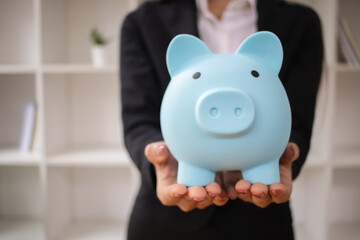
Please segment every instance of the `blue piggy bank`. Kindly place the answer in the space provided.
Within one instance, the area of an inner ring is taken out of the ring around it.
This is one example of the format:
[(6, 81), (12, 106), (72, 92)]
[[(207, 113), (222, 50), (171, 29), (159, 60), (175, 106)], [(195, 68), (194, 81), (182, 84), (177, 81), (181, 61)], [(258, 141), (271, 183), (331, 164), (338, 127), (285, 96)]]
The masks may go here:
[(187, 186), (206, 185), (214, 181), (216, 171), (241, 170), (244, 179), (252, 183), (259, 182), (269, 185), (280, 181), (279, 172), (279, 159), (286, 147), (289, 139), (291, 127), (291, 111), (286, 92), (278, 76), (282, 63), (283, 55), (282, 46), (277, 36), (270, 32), (258, 32), (248, 37), (233, 54), (213, 54), (202, 41), (191, 35), (178, 35), (170, 43), (167, 52), (166, 61), (171, 80), (165, 92), (162, 102), (160, 115), (162, 134), (169, 149), (178, 162), (177, 182)]

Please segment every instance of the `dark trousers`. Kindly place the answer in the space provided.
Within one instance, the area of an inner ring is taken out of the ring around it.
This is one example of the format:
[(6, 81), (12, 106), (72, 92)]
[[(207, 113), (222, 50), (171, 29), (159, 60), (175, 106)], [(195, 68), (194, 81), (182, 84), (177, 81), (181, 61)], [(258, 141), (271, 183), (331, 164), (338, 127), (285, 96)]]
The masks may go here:
[(128, 230), (128, 240), (199, 240), (203, 239), (210, 240), (230, 240), (230, 238), (220, 230), (213, 219), (209, 220), (211, 221), (203, 227), (197, 230), (187, 231), (183, 231), (176, 229), (171, 229), (160, 226), (156, 226), (149, 222), (145, 222), (141, 219), (137, 219), (133, 214), (130, 219)]
[(256, 231), (245, 231), (245, 232), (240, 229), (236, 230), (238, 233), (235, 238), (233, 235), (232, 237), (221, 228), (216, 220), (217, 214), (214, 214), (208, 223), (200, 229), (190, 231), (175, 229), (171, 229), (167, 227), (159, 226), (155, 225), (150, 222), (145, 222), (144, 220), (140, 219), (133, 215), (131, 216), (128, 229), (128, 240), (203, 240), (260, 240), (293, 240), (294, 238), (293, 232), (291, 227), (286, 231), (279, 232), (279, 229), (271, 227), (267, 229)]

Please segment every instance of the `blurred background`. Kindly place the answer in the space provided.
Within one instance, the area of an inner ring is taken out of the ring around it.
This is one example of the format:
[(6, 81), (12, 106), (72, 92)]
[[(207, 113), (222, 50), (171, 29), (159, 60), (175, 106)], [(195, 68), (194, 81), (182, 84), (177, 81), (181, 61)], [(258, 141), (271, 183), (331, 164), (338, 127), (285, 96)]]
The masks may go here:
[[(126, 15), (144, 1), (137, 0), (0, 0), (0, 240), (44, 239), (75, 240), (100, 240), (125, 239), (127, 221), (139, 183), (139, 176), (123, 146), (120, 112), (118, 53), (120, 25)], [(331, 239), (360, 240), (360, 73), (360, 0), (298, 0), (303, 4), (313, 7), (321, 17), (326, 51), (323, 77), (318, 99), (316, 118), (310, 155), (301, 174), (295, 182), (291, 203), (297, 240), (320, 240)]]

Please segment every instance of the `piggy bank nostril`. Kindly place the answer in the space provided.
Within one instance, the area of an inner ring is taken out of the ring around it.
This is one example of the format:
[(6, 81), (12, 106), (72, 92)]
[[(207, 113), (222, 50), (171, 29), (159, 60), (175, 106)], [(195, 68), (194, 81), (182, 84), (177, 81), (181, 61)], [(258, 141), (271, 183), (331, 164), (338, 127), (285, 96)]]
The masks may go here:
[(235, 107), (234, 113), (235, 117), (240, 118), (242, 116), (243, 112), (242, 108), (238, 107), (236, 109)]
[(213, 117), (217, 117), (219, 115), (219, 111), (216, 107), (212, 107), (210, 110), (210, 115)]

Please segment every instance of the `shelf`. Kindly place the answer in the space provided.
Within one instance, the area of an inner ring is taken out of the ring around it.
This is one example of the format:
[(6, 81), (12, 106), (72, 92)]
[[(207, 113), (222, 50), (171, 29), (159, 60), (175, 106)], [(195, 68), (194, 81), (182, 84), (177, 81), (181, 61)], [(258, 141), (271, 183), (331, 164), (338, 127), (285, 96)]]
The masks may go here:
[(0, 64), (0, 74), (34, 74), (36, 70), (36, 67), (31, 65), (15, 65), (17, 64), (6, 65), (2, 64), (1, 66)]
[(123, 222), (119, 221), (79, 221), (81, 222), (76, 222), (69, 224), (70, 226), (64, 230), (62, 235), (56, 239), (63, 240), (100, 240), (98, 239), (105, 240), (126, 240), (126, 226)]
[(335, 149), (334, 154), (334, 156), (332, 160), (332, 165), (336, 168), (352, 168), (356, 167), (359, 168), (360, 166), (360, 147), (353, 146), (353, 147), (344, 148), (338, 149), (340, 148)]
[(87, 0), (85, 5), (82, 0), (49, 0), (47, 1), (42, 1), (42, 12), (41, 16), (42, 26), (42, 56), (43, 62), (47, 64), (66, 63), (89, 63), (91, 59), (91, 52), (90, 54), (91, 44), (90, 33), (93, 28), (98, 28), (103, 35), (111, 41), (106, 46), (107, 62), (115, 64), (118, 60), (119, 25), (128, 12), (128, 0), (104, 0), (100, 1), (96, 0)]
[(360, 148), (360, 128), (359, 124), (360, 120), (360, 110), (359, 106), (360, 98), (359, 91), (360, 87), (359, 74), (351, 73), (346, 73), (338, 76), (339, 80), (336, 85), (336, 89), (335, 96), (336, 96), (334, 110), (334, 121), (332, 129), (331, 128), (333, 138), (332, 140), (334, 147), (341, 146), (350, 146), (357, 145), (358, 148)]
[(343, 63), (339, 63), (339, 64), (335, 66), (335, 68), (337, 72), (346, 73), (360, 73), (360, 66), (353, 66), (349, 64)]
[(30, 239), (43, 240), (45, 239), (44, 234), (44, 229), (42, 224), (40, 220), (0, 220), (0, 240), (11, 240)]
[(360, 223), (356, 223), (352, 222), (348, 223), (342, 222), (336, 222), (331, 224), (329, 228), (328, 239), (331, 240), (337, 240), (341, 239), (352, 240), (356, 240), (360, 239)]
[(110, 65), (99, 68), (94, 67), (90, 64), (48, 64), (50, 65), (45, 65), (43, 68), (44, 73), (51, 74), (90, 74), (94, 73), (101, 74), (107, 73), (105, 74), (117, 74), (118, 72), (118, 66), (116, 65)]
[(307, 231), (305, 226), (302, 224), (296, 224), (295, 222), (294, 227), (294, 231), (295, 239), (298, 240), (315, 240), (314, 236), (313, 236)]
[(50, 74), (45, 76), (44, 85), (44, 102), (45, 100), (44, 115), (46, 124), (45, 128), (46, 148), (48, 155), (52, 155), (61, 152), (76, 149), (80, 146), (86, 146), (117, 147), (121, 148), (122, 144), (121, 131), (121, 121), (119, 118), (120, 105), (119, 98), (119, 82), (116, 75), (76, 74), (62, 74), (56, 75)]
[(290, 201), (294, 225), (296, 227), (295, 232), (298, 237), (297, 239), (315, 239), (313, 240), (323, 239), (326, 223), (324, 215), (327, 211), (326, 205), (324, 203), (327, 199), (327, 193), (326, 195), (328, 180), (328, 170), (324, 168), (322, 169), (307, 169), (306, 171), (302, 171), (298, 177), (293, 183), (293, 189)]
[(0, 64), (31, 64), (35, 62), (37, 54), (36, 50), (36, 35), (34, 3), (36, 1), (9, 0), (4, 1), (0, 1), (0, 28), (2, 33), (0, 40)]
[(17, 149), (19, 145), (21, 138), (25, 110), (27, 105), (28, 104), (36, 101), (36, 85), (35, 74), (0, 74), (0, 147), (0, 151), (10, 148), (13, 149)]
[[(333, 180), (331, 184), (331, 190), (328, 197), (329, 201), (329, 206), (328, 215), (329, 223), (339, 223), (339, 231), (344, 227), (351, 226), (354, 224), (355, 228), (360, 229), (360, 208), (358, 207), (360, 200), (360, 191), (359, 187), (360, 177), (360, 168), (351, 168), (347, 169), (341, 168), (343, 169), (335, 169), (333, 172)], [(333, 224), (329, 226), (334, 226), (338, 224)], [(349, 239), (345, 237), (340, 239)]]
[(67, 166), (78, 167), (130, 167), (130, 161), (128, 155), (124, 150), (112, 149), (89, 149), (87, 150), (75, 150), (49, 156), (48, 166), (52, 166), (67, 167)]
[(305, 169), (309, 169), (320, 168), (325, 167), (327, 164), (324, 157), (321, 153), (314, 151), (310, 151), (305, 162), (304, 167)]
[(49, 212), (48, 225), (48, 233), (50, 239), (64, 240), (79, 239), (83, 240), (98, 239), (120, 239), (125, 230), (124, 220), (128, 218), (134, 198), (132, 192), (131, 173), (129, 169), (121, 168), (87, 168), (78, 167), (74, 168), (64, 167), (49, 167), (48, 172), (47, 199)]
[(38, 153), (22, 153), (20, 152), (16, 149), (0, 149), (0, 165), (15, 166), (35, 166), (39, 164), (41, 160), (40, 154)]
[[(122, 132), (119, 71), (119, 29), (125, 16), (145, 0), (87, 0), (85, 5), (83, 0), (0, 0), (0, 29), (5, 33), (0, 40), (0, 227), (0, 240), (19, 240), (23, 239), (46, 240), (116, 240), (126, 239), (127, 222), (140, 184), (140, 174), (133, 164), (123, 146)], [(360, 97), (360, 67), (337, 61), (336, 41), (338, 16), (345, 16), (359, 45), (360, 31), (356, 25), (359, 20), (358, 11), (360, 0), (292, 0), (314, 7), (319, 14), (323, 27), (327, 64), (318, 105), (312, 139), (311, 150), (301, 173), (294, 183), (291, 204), (296, 240), (333, 240), (337, 239), (360, 240), (360, 189), (360, 138), (359, 131), (360, 113), (359, 109)], [(25, 104), (35, 101), (39, 107), (40, 144), (33, 152), (26, 154), (18, 152)], [(91, 63), (91, 44), (89, 34), (92, 28), (97, 28), (109, 39), (107, 65), (102, 68), (95, 68)]]

